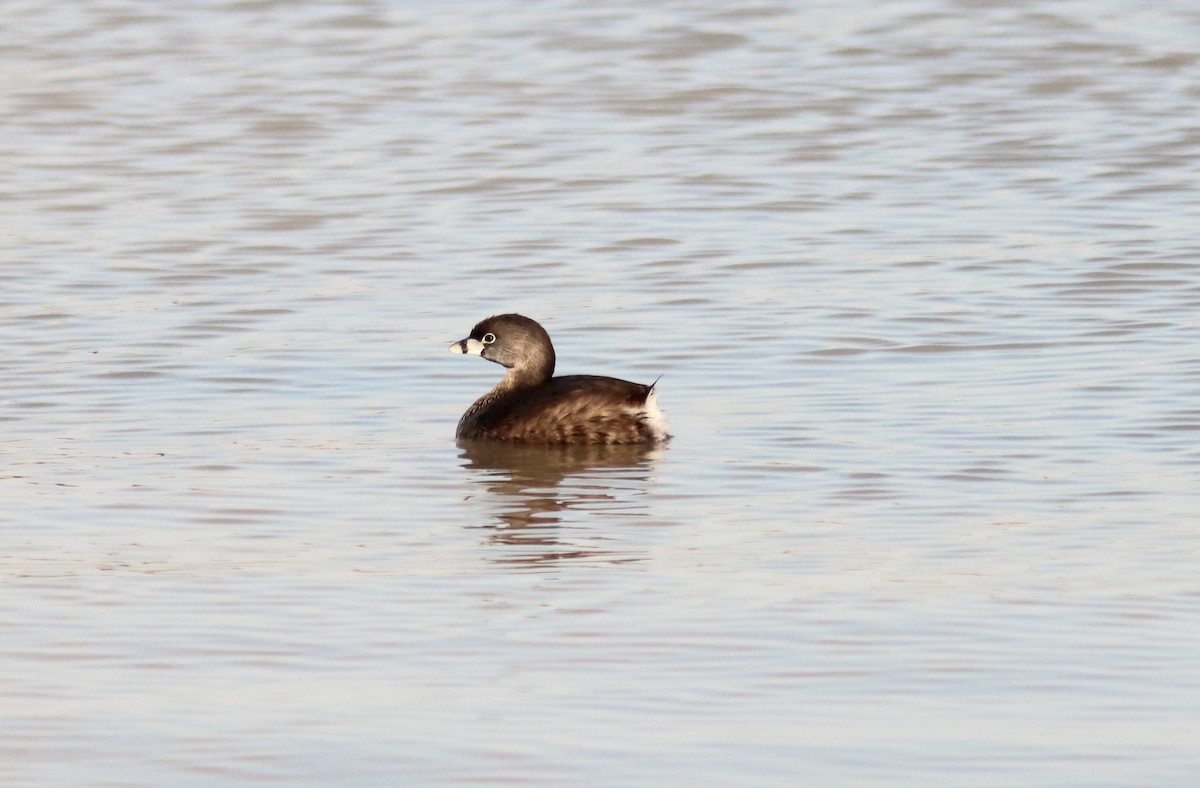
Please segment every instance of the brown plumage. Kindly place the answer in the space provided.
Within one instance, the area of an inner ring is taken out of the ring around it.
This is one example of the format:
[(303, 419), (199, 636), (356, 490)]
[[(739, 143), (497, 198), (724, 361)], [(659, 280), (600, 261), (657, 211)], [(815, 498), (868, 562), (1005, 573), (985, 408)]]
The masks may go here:
[(548, 334), (537, 322), (515, 313), (490, 317), (477, 324), (468, 337), (450, 346), (450, 352), (482, 356), (509, 369), (503, 380), (466, 410), (457, 427), (458, 440), (483, 440), (549, 444), (628, 444), (664, 441), (668, 437), (662, 416), (657, 407), (654, 385), (644, 385), (608, 377), (585, 375), (553, 377), (556, 357)]

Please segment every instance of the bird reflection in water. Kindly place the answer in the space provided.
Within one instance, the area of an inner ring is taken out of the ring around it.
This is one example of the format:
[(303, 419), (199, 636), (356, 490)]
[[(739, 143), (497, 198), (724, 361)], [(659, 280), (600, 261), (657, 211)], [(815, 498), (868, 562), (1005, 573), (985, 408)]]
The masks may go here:
[(653, 465), (663, 450), (654, 444), (536, 446), (473, 441), (459, 443), (464, 468), (475, 472), (475, 480), (493, 503), (495, 521), (483, 527), (493, 530), (488, 541), (504, 551), (494, 561), (522, 568), (538, 568), (564, 561), (593, 561), (621, 563), (643, 560), (638, 555), (604, 545), (612, 537), (601, 528), (589, 528), (585, 522), (595, 517), (647, 517), (646, 503), (640, 501), (653, 477)]

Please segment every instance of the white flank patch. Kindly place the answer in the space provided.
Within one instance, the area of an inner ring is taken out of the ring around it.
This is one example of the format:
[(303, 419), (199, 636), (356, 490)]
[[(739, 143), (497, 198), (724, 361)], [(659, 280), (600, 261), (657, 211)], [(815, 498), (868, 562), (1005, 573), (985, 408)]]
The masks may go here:
[(657, 391), (652, 391), (646, 400), (644, 407), (645, 422), (655, 441), (665, 441), (669, 436), (666, 420), (657, 403)]

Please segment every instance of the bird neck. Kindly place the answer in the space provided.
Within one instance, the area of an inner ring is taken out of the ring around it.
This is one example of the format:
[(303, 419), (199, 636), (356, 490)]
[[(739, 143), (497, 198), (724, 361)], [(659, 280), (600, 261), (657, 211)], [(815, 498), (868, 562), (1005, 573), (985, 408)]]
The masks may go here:
[(533, 354), (520, 365), (509, 368), (505, 377), (496, 388), (497, 391), (509, 391), (534, 387), (543, 384), (553, 376), (555, 365), (555, 355), (552, 347)]

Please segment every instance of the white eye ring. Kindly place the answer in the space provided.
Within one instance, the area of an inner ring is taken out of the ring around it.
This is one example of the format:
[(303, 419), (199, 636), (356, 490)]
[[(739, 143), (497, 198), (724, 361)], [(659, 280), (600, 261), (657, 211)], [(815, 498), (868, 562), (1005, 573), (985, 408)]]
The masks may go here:
[(494, 334), (489, 332), (484, 335), (481, 340), (484, 345), (489, 345), (495, 342), (496, 338)]

